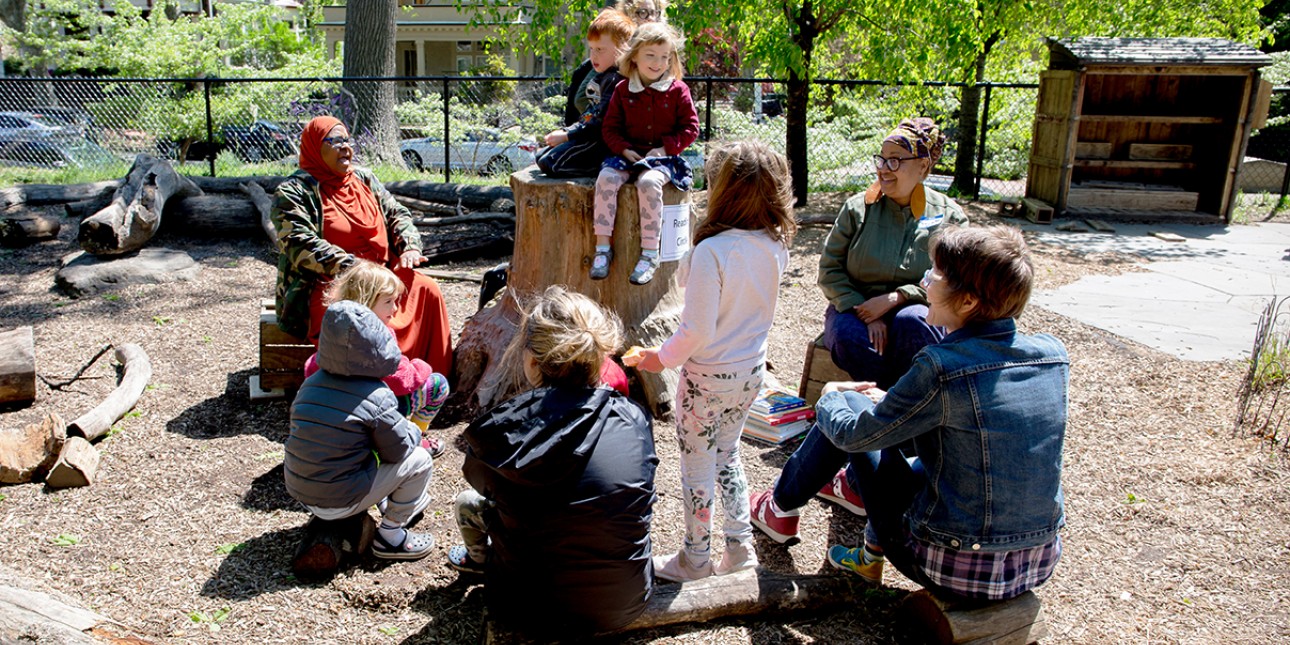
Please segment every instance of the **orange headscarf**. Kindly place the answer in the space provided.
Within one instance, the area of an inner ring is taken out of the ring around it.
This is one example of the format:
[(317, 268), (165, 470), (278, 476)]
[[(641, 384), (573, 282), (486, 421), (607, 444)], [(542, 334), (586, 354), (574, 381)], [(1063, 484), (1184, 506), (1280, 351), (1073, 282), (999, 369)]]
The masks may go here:
[(302, 131), (298, 166), (319, 181), (323, 215), (323, 238), (354, 255), (384, 265), (389, 261), (389, 243), (384, 217), (370, 188), (352, 172), (338, 173), (324, 163), (321, 152), (324, 137), (336, 126), (344, 124), (332, 116), (319, 116), (311, 120)]

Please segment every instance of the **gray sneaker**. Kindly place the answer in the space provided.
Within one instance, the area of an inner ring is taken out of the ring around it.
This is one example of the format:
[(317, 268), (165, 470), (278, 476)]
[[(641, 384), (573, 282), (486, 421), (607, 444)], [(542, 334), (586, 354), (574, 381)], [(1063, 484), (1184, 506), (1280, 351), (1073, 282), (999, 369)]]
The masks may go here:
[(596, 252), (593, 257), (593, 261), (589, 274), (590, 278), (594, 280), (601, 280), (606, 278), (608, 274), (610, 264), (613, 258), (613, 253), (612, 248), (605, 252)]
[(657, 256), (651, 257), (642, 254), (629, 279), (632, 284), (639, 285), (643, 285), (648, 283), (652, 280), (660, 262)]

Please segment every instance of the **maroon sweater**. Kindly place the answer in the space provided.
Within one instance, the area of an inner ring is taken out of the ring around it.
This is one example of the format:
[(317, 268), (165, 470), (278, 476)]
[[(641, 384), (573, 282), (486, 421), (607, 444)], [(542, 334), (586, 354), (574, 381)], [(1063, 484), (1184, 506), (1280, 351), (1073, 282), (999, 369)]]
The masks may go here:
[(613, 154), (621, 156), (629, 148), (644, 156), (651, 149), (662, 147), (668, 156), (678, 155), (697, 140), (699, 132), (699, 120), (687, 84), (675, 79), (667, 91), (659, 91), (647, 86), (640, 92), (630, 92), (629, 87), (630, 80), (626, 79), (619, 82), (614, 91), (603, 121), (602, 134), (604, 141)]

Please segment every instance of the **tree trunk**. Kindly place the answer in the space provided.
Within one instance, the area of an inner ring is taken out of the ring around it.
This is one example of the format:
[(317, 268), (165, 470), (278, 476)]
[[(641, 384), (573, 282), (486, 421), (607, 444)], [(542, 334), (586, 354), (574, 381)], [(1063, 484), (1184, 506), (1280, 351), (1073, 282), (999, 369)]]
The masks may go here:
[[(399, 10), (397, 0), (371, 0), (360, 5), (351, 5), (346, 14), (344, 57), (344, 75), (348, 77), (390, 77), (395, 75), (395, 36), (397, 29), (396, 18)], [(360, 151), (369, 165), (379, 162), (399, 163), (398, 128), (394, 110), (397, 88), (394, 82), (352, 81), (345, 83), (345, 89), (354, 100), (355, 112), (350, 119), (338, 114), (362, 147)]]
[[(618, 196), (618, 215), (613, 241), (614, 259), (607, 279), (593, 282), (588, 273), (595, 245), (592, 227), (593, 180), (560, 180), (547, 178), (533, 168), (513, 174), (511, 180), (517, 207), (515, 244), (507, 290), (500, 303), (483, 309), (468, 320), (455, 350), (456, 406), (465, 405), (469, 414), (488, 407), (519, 391), (521, 380), (515, 366), (499, 365), (501, 356), (515, 331), (521, 304), (556, 283), (588, 296), (619, 316), (625, 327), (625, 345), (658, 346), (678, 327), (683, 298), (678, 281), (676, 262), (664, 262), (649, 285), (632, 285), (627, 281), (640, 251), (638, 200), (634, 184), (623, 187)], [(671, 419), (674, 393), (680, 375), (675, 369), (658, 374), (641, 372), (639, 377), (648, 405), (659, 419)], [(664, 190), (664, 204), (688, 203), (688, 195), (668, 185)], [(696, 218), (690, 214), (691, 231)]]
[(81, 200), (108, 198), (122, 185), (123, 180), (108, 180), (98, 182), (66, 185), (32, 184), (11, 187), (0, 190), (0, 208), (16, 205), (40, 206), (70, 202)]
[(277, 237), (277, 231), (271, 219), (272, 200), (260, 184), (253, 182), (248, 182), (241, 185), (241, 190), (250, 198), (258, 213), (260, 227), (274, 248), (280, 249)]
[(66, 439), (65, 426), (61, 417), (56, 413), (50, 413), (42, 423), (28, 425), (22, 431), (16, 430), (0, 429), (0, 484), (26, 483), (41, 478), (55, 462)]
[(977, 180), (976, 164), (981, 87), (976, 84), (985, 81), (985, 72), (988, 56), (993, 45), (998, 40), (998, 33), (988, 38), (973, 64), (973, 83), (964, 86), (961, 91), (961, 102), (959, 114), (953, 187), (961, 195), (975, 195)]
[(57, 460), (45, 478), (46, 485), (52, 488), (82, 487), (92, 484), (95, 480), (100, 459), (99, 453), (86, 439), (79, 437), (69, 437), (64, 443)]
[(790, 167), (795, 205), (800, 207), (807, 205), (809, 180), (808, 165), (807, 116), (810, 86), (809, 81), (801, 76), (795, 71), (791, 71), (787, 85), (787, 102), (785, 114), (786, 122), (786, 154)]
[(0, 0), (0, 21), (11, 29), (20, 33), (25, 31), (25, 10), (26, 0)]
[(78, 241), (84, 250), (97, 255), (120, 255), (140, 249), (151, 239), (159, 227), (166, 202), (173, 197), (178, 198), (201, 194), (200, 190), (192, 182), (176, 173), (169, 163), (147, 154), (139, 154), (129, 172), (126, 181), (117, 191), (111, 203), (105, 208), (80, 223)]
[(149, 358), (142, 348), (136, 344), (128, 343), (117, 347), (114, 353), (116, 360), (123, 365), (123, 375), (117, 388), (102, 402), (92, 410), (73, 421), (67, 428), (68, 435), (79, 436), (92, 441), (108, 431), (110, 427), (135, 405), (150, 380), (152, 372)]

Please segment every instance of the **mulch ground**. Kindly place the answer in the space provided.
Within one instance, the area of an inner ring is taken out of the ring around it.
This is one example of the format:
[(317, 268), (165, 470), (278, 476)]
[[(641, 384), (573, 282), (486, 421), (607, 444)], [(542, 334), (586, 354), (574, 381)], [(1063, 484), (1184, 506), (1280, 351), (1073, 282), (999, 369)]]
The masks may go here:
[[(388, 564), (367, 560), (324, 583), (306, 584), (292, 578), (288, 564), (308, 515), (283, 490), (281, 462), (288, 417), (288, 402), (250, 402), (247, 383), (256, 369), (258, 301), (273, 294), (275, 256), (266, 243), (256, 240), (191, 240), (169, 237), (152, 242), (190, 252), (204, 268), (197, 282), (131, 287), (74, 301), (52, 290), (60, 257), (76, 249), (74, 225), (55, 241), (0, 253), (0, 329), (34, 326), (40, 383), (36, 405), (0, 414), (0, 428), (19, 428), (55, 412), (70, 420), (96, 405), (116, 384), (117, 372), (106, 356), (68, 386), (50, 388), (78, 372), (105, 344), (140, 343), (151, 357), (154, 377), (138, 404), (97, 447), (103, 455), (97, 483), (82, 489), (48, 490), (37, 484), (0, 487), (0, 566), (42, 588), (61, 592), (158, 643), (258, 642), (473, 643), (480, 641), (483, 588), (448, 569), (443, 556), (457, 538), (450, 501), (463, 486), (459, 441), (436, 464), (433, 491), (437, 501), (421, 525), (440, 541), (435, 554), (421, 562)], [(1064, 482), (1068, 515), (1063, 559), (1053, 580), (1041, 589), (1053, 642), (1266, 642), (1290, 639), (1290, 504), (1288, 471), (1277, 452), (1261, 441), (1233, 434), (1232, 421), (1243, 364), (1185, 362), (1033, 306), (1019, 320), (1023, 331), (1053, 333), (1067, 345), (1072, 361)], [(911, 584), (890, 570), (884, 586), (851, 610), (784, 620), (743, 619), (657, 629), (618, 640), (633, 643), (887, 643), (905, 638), (893, 610)], [(815, 284), (819, 248), (828, 229), (812, 226), (797, 236), (771, 340), (770, 359), (781, 382), (797, 385), (807, 344), (821, 330), (825, 302)], [(764, 566), (782, 572), (825, 572), (824, 551), (830, 543), (856, 544), (864, 524), (841, 509), (814, 502), (803, 511), (802, 542), (786, 548), (760, 537), (756, 546)], [(671, 423), (654, 425), (661, 462), (653, 537), (658, 552), (672, 552), (681, 545), (678, 456)], [(1136, 270), (1143, 259), (1125, 254), (1074, 256), (1059, 249), (1035, 246), (1040, 288), (1052, 288), (1090, 274)], [(744, 443), (744, 459), (753, 488), (769, 487), (791, 450)], [(443, 282), (455, 331), (474, 311), (478, 287), (471, 283)], [(841, 195), (814, 195), (809, 212), (835, 213)], [(483, 260), (444, 268), (481, 272), (497, 260)], [(972, 206), (969, 213), (978, 224), (991, 218), (990, 209)], [(465, 426), (460, 423), (435, 431), (452, 441)]]

